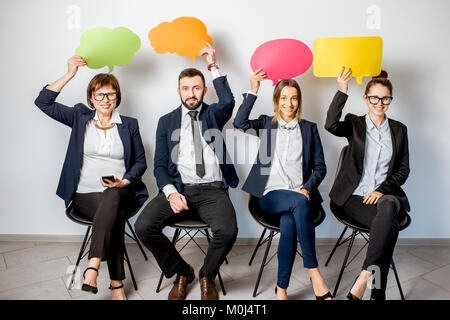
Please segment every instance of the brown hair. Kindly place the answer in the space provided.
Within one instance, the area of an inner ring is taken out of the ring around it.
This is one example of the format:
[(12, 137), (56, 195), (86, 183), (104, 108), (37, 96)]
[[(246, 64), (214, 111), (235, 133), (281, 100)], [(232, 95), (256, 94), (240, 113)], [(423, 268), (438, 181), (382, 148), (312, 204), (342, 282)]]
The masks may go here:
[(194, 68), (186, 68), (188, 69), (184, 69), (179, 75), (178, 80), (178, 87), (181, 79), (187, 77), (191, 78), (196, 76), (200, 76), (201, 80), (202, 78), (203, 86), (205, 86), (205, 80), (204, 76), (201, 71), (198, 70)]
[(388, 79), (388, 74), (385, 70), (381, 70), (380, 74), (378, 76), (372, 77), (372, 79), (367, 83), (365, 91), (365, 95), (367, 96), (368, 92), (369, 92), (371, 87), (377, 84), (383, 85), (389, 89), (391, 96), (393, 92), (392, 82)]
[(117, 95), (116, 102), (116, 108), (118, 107), (121, 101), (121, 92), (118, 80), (117, 79), (114, 75), (107, 73), (100, 73), (93, 77), (89, 84), (87, 88), (87, 101), (90, 107), (94, 107), (91, 102), (90, 99), (92, 97), (92, 93), (97, 90), (104, 86), (106, 86), (111, 85), (114, 90), (115, 90)]
[(297, 90), (298, 98), (298, 107), (296, 113), (296, 118), (298, 122), (301, 122), (302, 102), (302, 97), (300, 88), (298, 82), (293, 79), (286, 79), (279, 81), (277, 85), (275, 86), (273, 94), (273, 98), (274, 108), (275, 114), (272, 120), (273, 123), (277, 122), (280, 117), (279, 102), (279, 98), (280, 100), (281, 93), (284, 87), (293, 87)]

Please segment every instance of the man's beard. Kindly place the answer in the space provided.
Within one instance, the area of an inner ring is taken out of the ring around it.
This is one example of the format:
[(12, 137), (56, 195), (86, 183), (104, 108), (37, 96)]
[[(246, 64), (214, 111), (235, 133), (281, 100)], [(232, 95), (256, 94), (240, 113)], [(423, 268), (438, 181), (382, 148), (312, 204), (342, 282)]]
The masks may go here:
[[(181, 96), (180, 99), (183, 105), (187, 108), (191, 110), (193, 110), (197, 108), (202, 104), (203, 100), (203, 96), (204, 98), (203, 94), (199, 101), (198, 99), (197, 102), (192, 106), (188, 105), (186, 102), (181, 99)], [(188, 98), (187, 100), (186, 98), (186, 101), (190, 99), (192, 98)], [(195, 96), (194, 98), (196, 99)]]

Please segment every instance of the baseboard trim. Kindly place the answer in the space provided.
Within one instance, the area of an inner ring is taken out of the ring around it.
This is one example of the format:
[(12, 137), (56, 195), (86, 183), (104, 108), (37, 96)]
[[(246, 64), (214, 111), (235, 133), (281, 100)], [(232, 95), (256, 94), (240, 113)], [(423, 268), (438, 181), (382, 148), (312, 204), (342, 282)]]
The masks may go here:
[[(58, 235), (36, 234), (0, 234), (0, 241), (17, 241), (40, 242), (82, 242), (84, 238), (84, 235)], [(403, 245), (440, 246), (450, 246), (450, 238), (399, 238), (397, 244), (398, 245)], [(256, 245), (259, 239), (260, 238), (247, 237), (237, 238), (235, 245)], [(334, 245), (338, 238), (316, 238), (316, 245)], [(197, 242), (203, 245), (207, 245), (206, 237), (196, 237)], [(359, 245), (364, 244), (365, 240), (362, 238), (356, 238), (354, 244)], [(277, 237), (273, 239), (273, 244), (278, 244), (279, 238)], [(129, 243), (134, 242), (126, 236), (126, 242)], [(184, 243), (184, 239), (179, 242)]]

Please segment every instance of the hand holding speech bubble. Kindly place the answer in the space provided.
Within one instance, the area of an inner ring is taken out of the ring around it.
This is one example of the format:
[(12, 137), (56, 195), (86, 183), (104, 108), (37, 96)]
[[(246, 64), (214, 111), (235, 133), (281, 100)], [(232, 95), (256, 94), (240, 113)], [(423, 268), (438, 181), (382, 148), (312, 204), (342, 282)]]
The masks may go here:
[(139, 37), (126, 27), (119, 27), (114, 29), (99, 27), (90, 30), (84, 33), (80, 40), (80, 44), (76, 50), (75, 55), (81, 56), (86, 62), (88, 67), (94, 69), (98, 69), (108, 65), (109, 73), (114, 69), (114, 65), (121, 66), (127, 65), (133, 60), (135, 52), (139, 50), (141, 42)]
[(264, 43), (257, 48), (253, 54), (251, 60), (251, 67), (254, 72), (261, 67), (266, 74), (268, 79), (272, 80), (274, 87), (278, 82), (279, 80), (293, 78), (306, 72), (312, 64), (313, 55), (308, 46), (299, 40), (291, 39), (279, 39), (270, 41)]
[(175, 53), (180, 56), (189, 56), (191, 61), (195, 62), (195, 57), (200, 55), (199, 51), (205, 47), (204, 40), (211, 44), (213, 40), (207, 33), (207, 29), (201, 20), (191, 17), (181, 17), (169, 22), (162, 22), (156, 27), (150, 30), (148, 37), (155, 52), (160, 54), (171, 53)]
[(313, 72), (316, 77), (337, 77), (343, 66), (352, 69), (352, 75), (355, 77), (358, 84), (362, 85), (362, 78), (376, 76), (380, 74), (381, 70), (382, 52), (383, 40), (379, 37), (342, 37), (338, 38), (319, 38), (314, 41), (313, 51), (314, 55), (313, 68)]

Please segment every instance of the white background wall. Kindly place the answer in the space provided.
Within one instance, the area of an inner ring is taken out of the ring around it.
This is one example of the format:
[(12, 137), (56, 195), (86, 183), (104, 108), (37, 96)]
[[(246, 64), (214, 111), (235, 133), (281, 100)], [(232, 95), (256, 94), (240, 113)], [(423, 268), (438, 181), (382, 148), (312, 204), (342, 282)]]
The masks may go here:
[[(409, 129), (411, 174), (404, 188), (411, 202), (413, 224), (399, 235), (404, 238), (450, 238), (449, 171), (450, 155), (449, 102), (450, 47), (448, 33), (450, 26), (448, 1), (382, 1), (378, 0), (326, 1), (206, 1), (46, 1), (2, 0), (0, 4), (0, 25), (1, 54), (0, 65), (1, 111), (0, 140), (2, 152), (0, 158), (0, 234), (82, 234), (84, 229), (65, 218), (63, 202), (55, 193), (69, 137), (69, 129), (44, 115), (33, 103), (41, 88), (65, 73), (67, 60), (74, 52), (83, 33), (92, 28), (126, 26), (140, 36), (142, 44), (132, 64), (113, 70), (122, 85), (123, 98), (119, 112), (139, 119), (149, 167), (144, 178), (152, 198), (157, 192), (152, 170), (157, 120), (162, 115), (178, 106), (179, 100), (176, 91), (178, 74), (185, 67), (194, 66), (205, 72), (208, 85), (213, 86), (203, 58), (192, 64), (189, 59), (172, 54), (160, 55), (153, 52), (147, 37), (148, 31), (162, 21), (170, 21), (181, 16), (195, 16), (203, 21), (213, 39), (222, 73), (226, 73), (236, 99), (235, 114), (242, 100), (242, 92), (249, 90), (250, 59), (254, 50), (263, 42), (279, 38), (294, 38), (304, 42), (312, 49), (314, 38), (344, 36), (381, 36), (384, 41), (383, 65), (394, 85), (394, 98), (388, 116), (406, 124)], [(325, 199), (326, 221), (315, 231), (319, 238), (337, 237), (342, 229), (328, 209), (328, 192), (333, 180), (338, 154), (345, 141), (326, 132), (323, 127), (328, 106), (337, 88), (334, 78), (314, 78), (312, 68), (297, 78), (303, 90), (305, 118), (318, 123), (326, 158), (328, 173), (320, 188)], [(70, 105), (85, 101), (85, 91), (89, 80), (98, 72), (108, 72), (106, 67), (100, 70), (82, 69), (60, 94), (58, 101)], [(238, 217), (239, 237), (258, 237), (260, 230), (247, 211), (247, 195), (238, 188), (230, 192)], [(251, 116), (272, 112), (271, 98), (273, 87), (267, 80), (261, 87), (259, 97)], [(344, 112), (367, 113), (362, 99), (363, 88), (353, 81), (350, 85), (350, 97)], [(69, 29), (67, 23), (71, 15), (65, 11), (73, 4), (80, 8), (80, 29)], [(380, 8), (380, 29), (370, 29), (366, 22), (373, 16), (366, 11), (371, 4)], [(238, 165), (237, 170), (243, 184), (250, 169), (250, 165)], [(212, 89), (205, 98), (208, 103), (217, 99)], [(237, 152), (244, 152), (244, 146), (238, 143)], [(252, 145), (252, 158), (257, 154)], [(236, 132), (240, 140), (244, 135)]]

